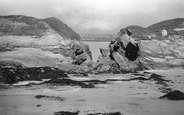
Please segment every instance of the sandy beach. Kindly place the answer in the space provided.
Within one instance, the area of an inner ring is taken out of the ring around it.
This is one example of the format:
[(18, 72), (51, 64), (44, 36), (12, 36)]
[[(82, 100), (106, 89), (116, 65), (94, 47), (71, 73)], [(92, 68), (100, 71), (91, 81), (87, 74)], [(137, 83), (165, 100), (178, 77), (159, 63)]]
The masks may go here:
[[(70, 75), (70, 79), (81, 81), (86, 80), (99, 80), (103, 81), (108, 80), (107, 84), (96, 84), (94, 88), (82, 88), (78, 86), (56, 86), (41, 84), (43, 85), (25, 85), (17, 84), (8, 87), (8, 89), (1, 88), (0, 93), (0, 114), (3, 115), (51, 115), (55, 112), (62, 111), (79, 112), (79, 115), (93, 114), (98, 113), (102, 113), (119, 112), (123, 115), (183, 115), (184, 113), (183, 107), (184, 101), (180, 101), (164, 100), (158, 98), (165, 94), (163, 89), (167, 89), (184, 91), (184, 70), (180, 68), (174, 68), (176, 69), (164, 70), (155, 70), (141, 71), (135, 74), (131, 73), (125, 74), (114, 74), (90, 75), (86, 78), (82, 77), (77, 77)], [(171, 82), (167, 82), (167, 86), (162, 85), (158, 84), (154, 81), (150, 80), (146, 81), (142, 80), (122, 81), (122, 79), (126, 79), (143, 76), (146, 78), (153, 73), (164, 76), (164, 79), (171, 80)], [(49, 97), (41, 98), (35, 98), (36, 95), (44, 95)], [(63, 100), (58, 100), (53, 97), (59, 97)]]

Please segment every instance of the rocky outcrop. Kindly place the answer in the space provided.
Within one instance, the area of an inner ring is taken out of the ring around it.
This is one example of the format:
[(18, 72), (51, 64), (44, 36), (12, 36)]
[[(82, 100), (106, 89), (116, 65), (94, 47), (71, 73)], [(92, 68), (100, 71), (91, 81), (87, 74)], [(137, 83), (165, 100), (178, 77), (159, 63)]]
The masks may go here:
[(99, 72), (112, 73), (110, 72), (114, 73), (114, 71), (110, 68), (116, 68), (117, 72), (116, 70), (115, 72), (119, 73), (134, 72), (138, 70), (149, 69), (169, 68), (176, 67), (180, 67), (184, 65), (184, 37), (175, 35), (173, 36), (161, 37), (161, 39), (158, 39), (157, 36), (153, 39), (149, 40), (145, 40), (135, 41), (135, 39), (131, 37), (131, 32), (127, 29), (118, 33), (118, 37), (113, 41), (110, 42), (109, 48), (110, 54), (108, 55), (104, 55), (104, 50), (107, 48), (99, 50), (102, 52), (102, 56), (103, 58), (97, 62), (94, 66), (94, 70), (98, 71)]
[(109, 50), (110, 54), (107, 56), (103, 54), (103, 50), (101, 49), (100, 48), (102, 55), (101, 57), (105, 57), (100, 60), (94, 65), (94, 70), (99, 71), (97, 72), (114, 73), (120, 73), (135, 72), (135, 71), (140, 69), (139, 66), (139, 61), (137, 60), (139, 48), (136, 42), (133, 38), (130, 37), (131, 33), (130, 31), (126, 30), (124, 31), (121, 32), (123, 33), (117, 33), (120, 35), (116, 39), (109, 44)]
[(79, 65), (83, 64), (87, 65), (92, 62), (91, 59), (92, 59), (90, 50), (88, 45), (84, 44), (81, 40), (80, 36), (65, 24), (59, 20), (55, 18), (37, 19), (37, 18), (19, 15), (13, 15), (9, 16), (0, 16), (0, 61), (3, 62), (19, 63), (26, 67), (41, 67), (46, 66), (53, 67), (62, 68), (66, 66), (74, 66), (74, 64)]
[(171, 67), (175, 67), (180, 66), (180, 67), (184, 65), (184, 37), (180, 36), (173, 36), (168, 38), (164, 40), (157, 40), (141, 41), (139, 45), (140, 47), (140, 60), (143, 66), (148, 69), (153, 69), (166, 67), (165, 68)]

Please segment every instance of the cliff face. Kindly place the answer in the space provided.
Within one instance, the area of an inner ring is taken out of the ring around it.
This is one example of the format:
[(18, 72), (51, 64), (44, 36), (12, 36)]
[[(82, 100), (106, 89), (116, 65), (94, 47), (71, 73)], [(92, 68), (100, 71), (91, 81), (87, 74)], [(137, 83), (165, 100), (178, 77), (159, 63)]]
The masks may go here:
[[(52, 66), (69, 65), (74, 63), (81, 64), (91, 62), (89, 47), (88, 48), (86, 44), (82, 43), (80, 36), (65, 24), (59, 20), (55, 18), (38, 19), (33, 17), (29, 17), (20, 15), (13, 15), (9, 16), (0, 16), (0, 62), (12, 62), (19, 63), (27, 67), (31, 67)], [(80, 50), (82, 52), (79, 54), (75, 53)], [(80, 61), (80, 63), (76, 62)]]

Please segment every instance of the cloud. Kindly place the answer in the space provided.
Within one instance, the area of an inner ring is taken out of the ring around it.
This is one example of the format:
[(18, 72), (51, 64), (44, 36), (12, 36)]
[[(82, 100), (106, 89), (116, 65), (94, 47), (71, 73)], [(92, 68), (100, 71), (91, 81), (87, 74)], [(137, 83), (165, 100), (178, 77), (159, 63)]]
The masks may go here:
[(58, 18), (62, 21), (68, 25), (73, 29), (78, 32), (89, 32), (92, 30), (98, 32), (106, 32), (117, 33), (120, 29), (129, 25), (139, 25), (145, 27), (162, 20), (179, 17), (184, 17), (184, 0), (0, 0), (0, 15), (9, 15), (14, 14), (34, 16), (39, 18), (54, 17)]

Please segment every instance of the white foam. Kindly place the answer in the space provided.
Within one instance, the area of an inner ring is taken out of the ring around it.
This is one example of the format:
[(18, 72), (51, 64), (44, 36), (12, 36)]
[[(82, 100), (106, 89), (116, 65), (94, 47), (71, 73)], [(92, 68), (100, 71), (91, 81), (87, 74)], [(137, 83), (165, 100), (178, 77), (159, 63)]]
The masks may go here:
[(35, 83), (38, 84), (43, 82), (45, 81), (21, 81), (17, 83), (12, 84), (14, 85), (12, 86), (17, 86), (26, 85), (31, 83)]

